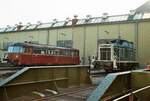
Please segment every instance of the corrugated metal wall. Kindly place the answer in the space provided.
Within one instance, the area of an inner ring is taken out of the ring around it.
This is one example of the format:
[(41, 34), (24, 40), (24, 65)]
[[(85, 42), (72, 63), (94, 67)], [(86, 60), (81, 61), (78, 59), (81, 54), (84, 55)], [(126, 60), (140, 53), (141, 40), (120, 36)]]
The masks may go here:
[(139, 61), (143, 64), (145, 64), (150, 63), (150, 22), (142, 22), (138, 24), (138, 45), (139, 43), (138, 47), (139, 57)]
[[(150, 22), (139, 22), (138, 24), (134, 23), (117, 23), (111, 24), (113, 23), (107, 24), (87, 25), (73, 27), (49, 29), (50, 30), (40, 30), (21, 32), (15, 32), (0, 34), (0, 45), (2, 49), (3, 42), (17, 42), (32, 41), (36, 41), (40, 43), (45, 44), (56, 45), (58, 40), (72, 40), (73, 42), (73, 47), (76, 48), (80, 49), (80, 54), (82, 62), (83, 63), (85, 62), (87, 65), (88, 61), (88, 56), (95, 55), (96, 55), (97, 45), (97, 40), (100, 39), (107, 39), (118, 38), (119, 32), (120, 34), (122, 39), (126, 39), (135, 43), (135, 47), (137, 47), (138, 53), (138, 60), (143, 64), (150, 63), (150, 53), (149, 55), (150, 45)], [(2, 55), (2, 50), (1, 53)], [(138, 48), (137, 46), (138, 44)]]

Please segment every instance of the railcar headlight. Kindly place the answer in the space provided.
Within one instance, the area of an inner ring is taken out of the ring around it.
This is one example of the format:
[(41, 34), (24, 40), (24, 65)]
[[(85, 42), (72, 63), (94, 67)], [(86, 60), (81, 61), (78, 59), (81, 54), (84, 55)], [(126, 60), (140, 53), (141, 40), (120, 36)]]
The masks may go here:
[(18, 55), (14, 56), (17, 58), (18, 58)]

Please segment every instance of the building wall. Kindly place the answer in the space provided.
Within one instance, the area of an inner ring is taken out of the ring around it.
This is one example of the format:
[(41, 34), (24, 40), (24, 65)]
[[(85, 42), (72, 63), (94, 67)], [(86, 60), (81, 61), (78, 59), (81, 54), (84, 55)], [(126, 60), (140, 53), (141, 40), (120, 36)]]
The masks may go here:
[(126, 39), (126, 40), (134, 42), (135, 40), (135, 28), (134, 23), (126, 23), (124, 24), (118, 24), (104, 25), (100, 25), (99, 27), (99, 31), (98, 38), (101, 39), (115, 39), (119, 37), (120, 35), (121, 37), (121, 39)]
[(94, 55), (96, 55), (97, 51), (96, 53), (97, 47), (97, 40), (98, 30), (96, 26), (87, 26), (85, 29), (85, 47), (82, 48), (86, 48), (84, 49), (86, 50), (82, 51), (86, 53), (83, 53), (83, 57), (84, 55), (85, 54), (85, 62), (86, 64), (89, 63), (88, 57)]
[[(40, 30), (42, 31), (37, 31), (36, 35), (37, 33), (37, 36), (35, 36), (35, 40), (33, 41), (37, 41), (42, 44), (47, 44), (48, 40), (48, 30), (42, 30), (44, 31)], [(34, 33), (33, 34), (34, 36)]]
[(112, 25), (100, 25), (99, 28), (98, 38), (101, 39), (116, 39), (118, 36), (118, 32), (119, 34), (118, 30), (119, 32), (118, 25), (119, 24), (113, 24), (115, 25), (110, 24)]
[(141, 64), (145, 64), (149, 63), (150, 65), (150, 22), (140, 22), (138, 25), (138, 42), (139, 46), (138, 46), (139, 60), (141, 63)]
[(136, 42), (135, 37), (136, 33), (135, 28), (135, 24), (133, 23), (130, 23), (126, 24), (121, 24), (120, 26), (120, 30), (121, 38), (135, 43)]
[(49, 30), (49, 45), (56, 45), (57, 44), (56, 41), (58, 37), (57, 35), (58, 31), (57, 29), (52, 29), (54, 30)]
[(83, 60), (84, 58), (83, 59), (84, 51), (84, 37), (85, 39), (84, 34), (84, 28), (80, 27), (77, 27), (73, 28), (73, 47), (79, 49), (80, 51), (80, 56), (81, 64), (85, 63), (84, 62)]
[[(137, 46), (138, 54), (138, 60), (143, 64), (150, 62), (150, 57), (149, 53), (150, 47), (149, 42), (150, 44), (150, 30), (149, 25), (150, 27), (150, 22), (139, 22), (138, 26), (134, 23), (126, 23), (118, 24), (120, 23), (112, 24), (113, 23), (107, 24), (87, 25), (72, 27), (58, 28), (46, 30), (38, 30), (32, 31), (20, 32), (8, 33), (0, 34), (0, 46), (2, 49), (3, 42), (17, 42), (32, 41), (36, 41), (43, 44), (56, 45), (58, 40), (72, 40), (73, 42), (73, 46), (74, 48), (78, 48), (80, 50), (81, 64), (88, 64), (88, 57), (92, 55), (96, 55), (97, 49), (97, 40), (100, 39), (114, 39), (118, 38), (119, 34), (121, 35), (121, 39), (125, 39), (134, 42), (135, 46), (135, 49)], [(2, 51), (0, 51), (0, 54), (2, 54)]]

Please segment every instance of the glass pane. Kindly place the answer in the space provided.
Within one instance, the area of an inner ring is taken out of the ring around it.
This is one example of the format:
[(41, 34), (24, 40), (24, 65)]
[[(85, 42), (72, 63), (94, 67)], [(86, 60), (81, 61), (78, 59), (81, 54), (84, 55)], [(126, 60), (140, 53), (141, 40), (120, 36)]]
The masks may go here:
[[(89, 24), (93, 22), (93, 19), (91, 17), (90, 19), (86, 19), (85, 22), (85, 23)], [(95, 22), (95, 19), (94, 20)]]
[(12, 31), (14, 31), (12, 30), (16, 28), (14, 27), (9, 27), (11, 28), (6, 28), (6, 30), (7, 32)]
[(143, 18), (143, 19), (147, 19), (150, 18), (150, 13), (144, 13)]
[(143, 14), (142, 13), (138, 13), (134, 15), (136, 16), (133, 17), (133, 20), (140, 19), (142, 18)]
[(119, 16), (113, 16), (108, 18), (108, 21), (111, 22), (119, 21), (123, 21), (127, 20), (128, 16), (129, 15), (123, 15)]
[(4, 32), (6, 29), (7, 28), (0, 28), (0, 32)]
[(79, 19), (76, 24), (84, 24), (85, 23), (85, 19)]
[(52, 26), (55, 27), (64, 26), (65, 22), (66, 21), (60, 21), (62, 22), (57, 22)]
[(116, 21), (120, 21), (119, 20), (117, 16), (112, 16), (114, 17), (110, 17), (109, 16), (108, 21), (112, 22)]
[(92, 18), (90, 22), (91, 23), (96, 23), (97, 18)]
[(36, 26), (38, 25), (34, 24), (29, 26), (25, 29), (32, 29), (36, 28)]
[(97, 18), (93, 21), (96, 23), (98, 23), (102, 22), (102, 18)]
[(13, 30), (13, 31), (17, 31), (17, 27), (16, 26)]
[(124, 15), (120, 17), (120, 20), (123, 21), (128, 20), (128, 16), (130, 15)]
[(72, 24), (72, 20), (68, 21), (69, 22), (65, 25), (67, 26), (71, 26)]
[(29, 26), (24, 26), (20, 28), (20, 30), (24, 30)]
[(36, 28), (48, 28), (52, 26), (52, 23), (45, 23), (40, 25)]

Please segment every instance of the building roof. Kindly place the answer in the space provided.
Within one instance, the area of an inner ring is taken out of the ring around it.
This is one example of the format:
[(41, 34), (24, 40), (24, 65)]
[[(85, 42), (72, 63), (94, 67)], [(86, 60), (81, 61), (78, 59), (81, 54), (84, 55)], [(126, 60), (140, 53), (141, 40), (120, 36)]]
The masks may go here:
[(136, 9), (136, 12), (150, 12), (150, 0), (148, 1)]
[(10, 27), (11, 26), (4, 28), (0, 28), (0, 33), (9, 32), (25, 31), (31, 30), (44, 29), (52, 28), (61, 27), (76, 26), (81, 25), (94, 24), (107, 23), (120, 22), (135, 21), (139, 20), (150, 19), (150, 12), (144, 12), (146, 13), (140, 12), (136, 12), (138, 13), (130, 14), (119, 15), (109, 16), (105, 16), (107, 15), (100, 17), (93, 17), (82, 19), (75, 19), (74, 21), (74, 19), (66, 21), (58, 21), (45, 23), (35, 24), (21, 25)]

